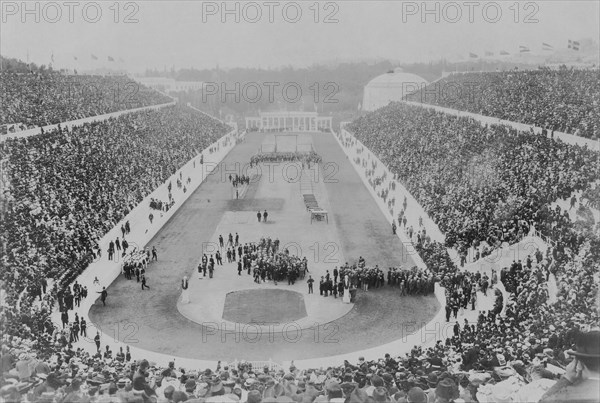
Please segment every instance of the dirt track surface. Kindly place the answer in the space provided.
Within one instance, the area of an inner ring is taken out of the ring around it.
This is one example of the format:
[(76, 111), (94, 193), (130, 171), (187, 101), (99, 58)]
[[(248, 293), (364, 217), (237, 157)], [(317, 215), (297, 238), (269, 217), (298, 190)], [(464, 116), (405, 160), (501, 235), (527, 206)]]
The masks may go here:
[[(115, 338), (140, 348), (170, 355), (207, 360), (230, 360), (237, 359), (260, 360), (270, 358), (277, 361), (322, 357), (350, 352), (378, 346), (400, 338), (410, 329), (420, 328), (432, 318), (440, 308), (435, 297), (398, 297), (395, 289), (387, 287), (359, 294), (356, 303), (350, 312), (332, 322), (319, 324), (311, 329), (300, 331), (291, 326), (286, 333), (276, 332), (249, 337), (241, 327), (237, 333), (234, 329), (217, 329), (190, 321), (180, 314), (176, 304), (181, 294), (180, 279), (185, 275), (192, 275), (201, 257), (203, 242), (213, 241), (215, 231), (227, 211), (254, 211), (260, 204), (269, 203), (270, 212), (276, 217), (278, 208), (282, 208), (285, 198), (264, 200), (253, 199), (257, 186), (250, 186), (243, 200), (232, 200), (231, 185), (221, 168), (219, 173), (209, 176), (205, 181), (148, 245), (157, 247), (159, 260), (151, 264), (147, 270), (150, 289), (143, 291), (137, 282), (119, 277), (108, 289), (109, 295), (107, 307), (96, 304), (89, 313), (92, 322), (109, 334), (115, 334)], [(383, 268), (400, 265), (406, 267), (412, 266), (412, 261), (397, 237), (392, 236), (390, 226), (331, 134), (316, 134), (312, 136), (316, 151), (323, 157), (321, 171), (332, 222), (336, 227), (342, 254), (350, 263), (361, 256)], [(237, 145), (223, 161), (231, 168), (236, 162), (243, 166), (258, 149), (264, 138), (263, 134), (249, 134), (244, 143)], [(325, 298), (318, 295), (318, 284), (314, 284), (316, 294), (304, 298)]]

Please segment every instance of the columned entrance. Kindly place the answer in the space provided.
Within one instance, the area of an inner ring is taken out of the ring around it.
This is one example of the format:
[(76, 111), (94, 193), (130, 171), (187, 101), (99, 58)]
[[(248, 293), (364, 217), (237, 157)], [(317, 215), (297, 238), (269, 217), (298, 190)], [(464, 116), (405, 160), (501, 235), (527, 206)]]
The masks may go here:
[(249, 131), (274, 131), (315, 132), (329, 132), (332, 128), (332, 118), (328, 117), (318, 116), (317, 112), (303, 112), (295, 111), (293, 112), (283, 111), (281, 112), (260, 112), (258, 117), (246, 117), (246, 129)]

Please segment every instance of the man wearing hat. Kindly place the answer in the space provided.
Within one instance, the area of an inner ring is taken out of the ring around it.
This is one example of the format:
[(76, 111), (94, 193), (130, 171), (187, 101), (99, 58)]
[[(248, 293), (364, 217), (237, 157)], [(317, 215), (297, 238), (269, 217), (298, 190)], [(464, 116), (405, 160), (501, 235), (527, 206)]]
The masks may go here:
[(427, 400), (434, 401), (435, 399), (436, 393), (436, 389), (438, 382), (438, 377), (436, 373), (433, 372), (428, 375), (427, 379), (427, 383), (428, 389), (424, 390), (417, 388), (421, 390), (427, 395)]
[(132, 384), (133, 388), (134, 395), (141, 395), (147, 401), (148, 397), (155, 394), (154, 390), (155, 386), (153, 378), (149, 384), (146, 380), (147, 375), (146, 371), (150, 366), (149, 362), (144, 358), (140, 363), (138, 369), (134, 375)]
[(325, 392), (327, 393), (323, 396), (319, 396), (315, 401), (324, 401), (332, 403), (343, 403), (345, 401), (342, 389), (339, 383), (335, 381), (331, 381), (326, 384)]
[(225, 394), (224, 388), (220, 378), (216, 378), (213, 382), (210, 391), (211, 396), (220, 396)]
[(438, 384), (436, 388), (436, 403), (448, 403), (459, 397), (459, 391), (457, 386), (454, 381), (450, 378), (443, 378)]
[(185, 383), (185, 391), (188, 396), (191, 396), (195, 394), (196, 384), (196, 383), (195, 379), (188, 379)]
[(256, 390), (251, 390), (253, 391), (248, 392), (247, 399), (247, 403), (261, 403), (262, 399), (262, 396), (260, 392)]
[(77, 378), (74, 378), (68, 388), (67, 387), (68, 392), (64, 399), (62, 400), (65, 402), (75, 402), (80, 401), (83, 395), (82, 394), (80, 390), (81, 384), (81, 379)]
[(545, 393), (540, 401), (544, 403), (551, 402), (564, 402), (568, 401), (589, 402), (600, 402), (600, 330), (596, 330), (585, 333), (581, 333), (576, 341), (576, 349), (565, 352), (573, 359), (566, 369), (566, 373), (562, 376), (560, 380)]

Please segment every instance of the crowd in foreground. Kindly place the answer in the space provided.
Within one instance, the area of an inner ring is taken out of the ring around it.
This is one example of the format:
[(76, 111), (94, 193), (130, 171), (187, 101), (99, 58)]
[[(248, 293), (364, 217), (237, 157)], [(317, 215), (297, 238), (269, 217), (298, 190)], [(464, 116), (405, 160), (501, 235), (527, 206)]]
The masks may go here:
[(28, 65), (18, 61), (2, 58), (2, 70), (0, 70), (0, 125), (9, 124), (17, 124), (20, 130), (74, 120), (134, 108), (171, 102), (170, 98), (144, 86), (125, 75), (113, 76), (69, 75), (49, 69), (43, 69), (32, 64)]
[(595, 69), (583, 70), (563, 67), (557, 69), (543, 68), (527, 71), (476, 72), (452, 74), (407, 97), (411, 101), (433, 104), (450, 108), (532, 125), (552, 131), (564, 132), (592, 139), (600, 139), (600, 88), (599, 71)]
[[(177, 368), (174, 361), (163, 367), (144, 359), (133, 360), (129, 349), (125, 352), (121, 349), (115, 354), (107, 347), (104, 353), (91, 354), (66, 348), (50, 357), (40, 357), (22, 345), (20, 350), (3, 345), (0, 357), (0, 373), (2, 377), (0, 402), (82, 403), (87, 402), (144, 403), (157, 402), (166, 403), (193, 402), (304, 403), (321, 402), (344, 403), (385, 403), (534, 402), (597, 402), (600, 397), (598, 376), (600, 372), (600, 331), (582, 331), (572, 328), (572, 349), (564, 350), (558, 358), (552, 349), (537, 340), (527, 344), (522, 350), (496, 349), (490, 355), (482, 345), (466, 350), (461, 354), (453, 353), (441, 342), (427, 349), (416, 346), (408, 353), (400, 355), (387, 354), (378, 360), (366, 361), (362, 356), (357, 361), (316, 369), (298, 369), (293, 364), (285, 369), (275, 366), (258, 367), (244, 361), (227, 364), (218, 363), (215, 368)], [(23, 341), (14, 338), (3, 342), (19, 343)]]

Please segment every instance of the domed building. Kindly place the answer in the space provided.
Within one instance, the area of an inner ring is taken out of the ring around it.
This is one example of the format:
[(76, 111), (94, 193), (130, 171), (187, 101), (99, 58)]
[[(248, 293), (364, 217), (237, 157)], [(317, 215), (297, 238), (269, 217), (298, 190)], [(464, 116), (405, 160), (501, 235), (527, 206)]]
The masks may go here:
[(404, 96), (419, 90), (428, 84), (426, 80), (415, 74), (404, 72), (402, 68), (396, 68), (392, 71), (374, 78), (365, 86), (362, 107), (363, 110), (372, 111), (385, 106), (394, 101), (400, 101)]

